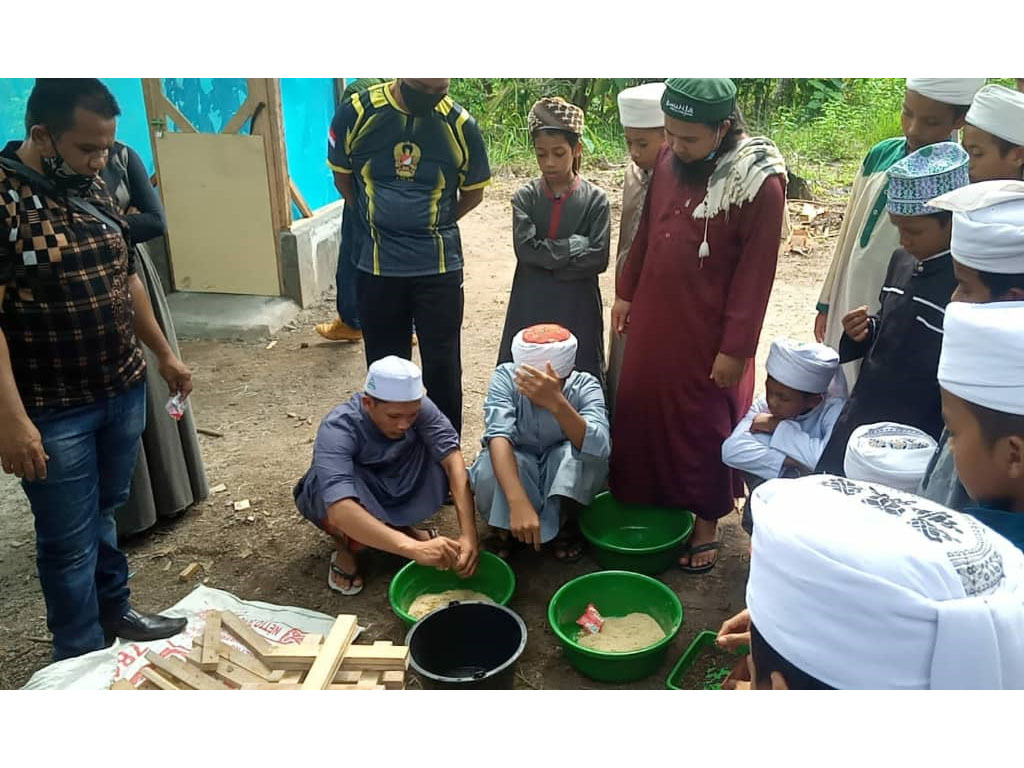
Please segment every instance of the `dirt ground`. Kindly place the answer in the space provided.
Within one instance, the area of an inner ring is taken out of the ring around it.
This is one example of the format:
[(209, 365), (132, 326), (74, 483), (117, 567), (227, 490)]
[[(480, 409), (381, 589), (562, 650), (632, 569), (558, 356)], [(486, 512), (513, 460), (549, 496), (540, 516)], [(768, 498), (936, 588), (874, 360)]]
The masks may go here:
[[(192, 401), (199, 425), (225, 434), (222, 438), (201, 437), (210, 485), (225, 484), (228, 489), (124, 545), (129, 555), (134, 602), (141, 610), (163, 610), (182, 598), (195, 585), (178, 582), (178, 571), (193, 562), (201, 563), (203, 582), (242, 597), (333, 613), (356, 612), (369, 640), (402, 641), (406, 632), (386, 600), (388, 580), (403, 563), (390, 555), (372, 553), (363, 560), (367, 588), (356, 598), (344, 598), (325, 586), (331, 542), (297, 514), (289, 489), (307, 468), (317, 424), (327, 412), (361, 386), (365, 370), (362, 345), (323, 343), (312, 325), (334, 316), (333, 294), (302, 314), (271, 351), (262, 343), (183, 340), (182, 352), (196, 379)], [(460, 224), (466, 253), (466, 307), (463, 335), (465, 418), (463, 444), (468, 462), (477, 455), (482, 427), (482, 402), (494, 362), (515, 263), (511, 244), (509, 198), (522, 179), (503, 175), (488, 189), (483, 204)], [(5, 640), (0, 646), (0, 688), (17, 688), (49, 661), (50, 648), (43, 601), (35, 569), (32, 518), (23, 493), (11, 476), (0, 475), (0, 619)], [(568, 666), (546, 621), (547, 600), (568, 579), (599, 569), (589, 554), (574, 566), (558, 563), (550, 555), (529, 553), (514, 561), (519, 586), (510, 606), (522, 615), (531, 634), (517, 674), (517, 687), (560, 689), (608, 687), (585, 679)], [(713, 628), (742, 607), (749, 557), (749, 541), (735, 512), (721, 522), (722, 548), (717, 566), (708, 574), (694, 577), (673, 569), (660, 577), (679, 594), (685, 610), (683, 626), (658, 674), (627, 687), (661, 688), (672, 665), (699, 631)], [(769, 339), (782, 334), (810, 340), (816, 292), (827, 268), (830, 243), (819, 241), (816, 245), (781, 257), (758, 357), (760, 383)], [(613, 238), (617, 238), (622, 169), (588, 174), (613, 199)], [(444, 508), (436, 520), (444, 533), (456, 531), (453, 508)], [(606, 312), (614, 299), (612, 267), (601, 279)], [(249, 498), (253, 509), (236, 514), (231, 503)], [(289, 419), (288, 412), (310, 420)]]

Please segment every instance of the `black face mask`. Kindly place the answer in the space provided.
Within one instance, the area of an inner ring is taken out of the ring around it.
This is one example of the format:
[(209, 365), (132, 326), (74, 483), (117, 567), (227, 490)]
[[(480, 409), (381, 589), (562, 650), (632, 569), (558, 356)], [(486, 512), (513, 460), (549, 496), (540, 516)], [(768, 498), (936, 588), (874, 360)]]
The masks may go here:
[(44, 173), (57, 187), (70, 194), (83, 196), (88, 192), (95, 180), (96, 176), (80, 174), (73, 170), (63, 157), (56, 150), (56, 142), (51, 138), (55, 154), (49, 157), (41, 157), (41, 162)]
[(420, 116), (424, 116), (432, 112), (446, 94), (432, 94), (421, 91), (410, 86), (403, 80), (400, 84), (400, 91), (404, 102), (410, 113)]

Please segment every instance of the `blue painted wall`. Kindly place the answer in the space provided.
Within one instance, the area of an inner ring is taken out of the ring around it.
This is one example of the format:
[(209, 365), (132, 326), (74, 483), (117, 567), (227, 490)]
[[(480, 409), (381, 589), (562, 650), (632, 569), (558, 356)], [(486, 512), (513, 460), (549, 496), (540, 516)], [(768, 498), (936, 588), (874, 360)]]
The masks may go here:
[[(289, 173), (311, 209), (315, 210), (340, 199), (340, 195), (334, 186), (332, 174), (326, 164), (327, 140), (328, 131), (335, 111), (334, 83), (332, 78), (280, 78), (282, 106)], [(293, 211), (297, 219), (301, 214)]]
[[(290, 175), (313, 210), (340, 199), (326, 163), (327, 133), (335, 110), (334, 87), (332, 78), (281, 78), (281, 86), (286, 148)], [(218, 132), (246, 98), (247, 88), (245, 78), (164, 78), (164, 87), (167, 98), (202, 132)], [(118, 139), (137, 151), (152, 174), (154, 167), (140, 78), (110, 78), (103, 80), (112, 91), (122, 110), (117, 132)], [(24, 139), (24, 115), (26, 102), (34, 83), (34, 78), (0, 78), (0, 141)], [(297, 209), (293, 208), (294, 218), (302, 218)], [(249, 133), (247, 124), (240, 132)]]
[[(122, 115), (118, 122), (117, 138), (129, 145), (138, 152), (152, 173), (153, 169), (152, 157), (140, 78), (106, 78), (102, 80), (111, 89), (121, 109)], [(24, 117), (27, 100), (34, 83), (34, 78), (0, 78), (0, 138), (4, 142), (23, 139), (25, 134)]]

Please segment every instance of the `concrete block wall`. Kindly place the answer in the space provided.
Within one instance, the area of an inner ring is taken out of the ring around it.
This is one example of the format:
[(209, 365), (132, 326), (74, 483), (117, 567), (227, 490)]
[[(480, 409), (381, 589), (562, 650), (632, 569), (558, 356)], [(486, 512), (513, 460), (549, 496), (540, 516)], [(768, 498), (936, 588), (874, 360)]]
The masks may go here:
[(290, 231), (281, 233), (281, 253), (284, 288), (284, 295), (304, 308), (317, 303), (328, 289), (334, 285), (344, 205), (342, 200), (317, 210), (312, 218), (299, 220), (292, 224)]

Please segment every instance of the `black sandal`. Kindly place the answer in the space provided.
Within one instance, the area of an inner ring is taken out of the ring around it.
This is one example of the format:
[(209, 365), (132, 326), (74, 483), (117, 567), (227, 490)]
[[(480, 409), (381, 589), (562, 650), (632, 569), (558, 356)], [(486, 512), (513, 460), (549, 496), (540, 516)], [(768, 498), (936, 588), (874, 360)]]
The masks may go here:
[(485, 550), (495, 555), (504, 561), (508, 561), (512, 555), (519, 547), (521, 543), (514, 539), (508, 531), (500, 530), (494, 530), (483, 538), (482, 544)]
[[(687, 545), (681, 556), (689, 556), (692, 564), (692, 555), (716, 550), (721, 547), (721, 542), (716, 540), (711, 542), (693, 547)], [(717, 562), (717, 553), (715, 558), (709, 563), (703, 566), (695, 567), (689, 564), (685, 565), (678, 563), (679, 569), (686, 573), (695, 574), (705, 573), (711, 570)]]
[(567, 523), (552, 543), (554, 558), (561, 563), (576, 563), (585, 555), (587, 543), (576, 525)]

